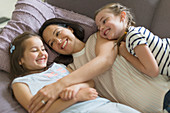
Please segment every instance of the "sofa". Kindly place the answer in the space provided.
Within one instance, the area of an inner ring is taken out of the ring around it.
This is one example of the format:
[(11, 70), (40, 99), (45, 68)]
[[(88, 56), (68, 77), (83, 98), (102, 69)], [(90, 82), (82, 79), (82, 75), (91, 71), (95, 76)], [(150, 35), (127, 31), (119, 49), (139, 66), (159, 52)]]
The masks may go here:
[[(46, 0), (43, 2), (40, 0), (18, 0), (15, 7), (16, 7), (12, 15), (11, 20), (7, 24), (0, 33), (0, 91), (0, 113), (26, 113), (26, 111), (12, 96), (8, 89), (8, 85), (10, 81), (10, 75), (8, 47), (10, 43), (14, 38), (16, 36), (24, 32), (25, 31), (38, 32), (38, 30), (45, 20), (56, 17), (57, 18), (65, 18), (74, 21), (78, 23), (84, 27), (85, 31), (85, 37), (84, 41), (86, 41), (89, 36), (93, 33), (97, 31), (97, 29), (94, 20), (93, 20), (95, 12), (97, 9), (108, 3), (114, 2), (118, 2), (123, 4), (130, 8), (134, 15), (137, 26), (144, 26), (162, 38), (165, 37), (170, 37), (170, 28), (169, 30), (170, 22), (170, 10), (169, 8), (170, 4), (170, 0)], [(51, 52), (47, 46), (48, 53), (50, 53), (49, 57), (49, 62), (53, 61), (56, 55), (52, 50)]]

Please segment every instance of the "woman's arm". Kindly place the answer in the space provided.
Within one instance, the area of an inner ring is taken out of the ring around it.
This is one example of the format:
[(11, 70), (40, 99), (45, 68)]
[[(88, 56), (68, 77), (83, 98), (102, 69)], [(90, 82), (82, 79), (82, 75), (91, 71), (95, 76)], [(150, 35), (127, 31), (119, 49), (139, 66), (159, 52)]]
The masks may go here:
[(101, 74), (110, 68), (113, 64), (115, 59), (116, 59), (117, 53), (117, 45), (114, 49), (114, 42), (100, 37), (98, 33), (97, 37), (98, 36), (95, 49), (96, 51), (96, 57), (78, 69), (72, 72), (72, 73), (60, 80), (60, 83), (65, 87), (69, 86), (70, 85), (87, 81), (91, 79), (100, 74)]
[[(49, 107), (59, 96), (59, 95), (63, 89), (71, 85), (87, 81), (104, 72), (110, 68), (114, 62), (115, 59), (117, 54), (117, 47), (114, 48), (114, 42), (100, 37), (98, 36), (96, 46), (96, 58), (93, 59), (89, 62), (78, 69), (74, 71), (70, 74), (69, 75), (64, 77), (58, 81), (43, 88), (35, 95), (31, 101), (30, 107), (34, 107), (40, 103), (39, 98), (43, 97), (48, 98), (48, 102), (45, 107), (44, 110), (46, 111)], [(41, 106), (37, 107), (40, 108)]]
[(144, 44), (136, 46), (134, 49), (135, 53), (137, 57), (134, 56), (128, 52), (125, 46), (125, 42), (121, 42), (121, 44), (119, 50), (121, 55), (128, 61), (137, 69), (145, 74), (149, 76), (154, 77), (158, 76), (159, 72), (159, 68), (157, 63), (153, 55), (147, 45)]
[[(22, 83), (15, 83), (12, 85), (13, 89), (13, 90), (15, 97), (20, 104), (28, 111), (28, 106), (30, 102), (30, 101), (33, 96), (30, 91), (30, 90), (26, 84)], [(60, 99), (57, 99), (49, 108), (46, 112), (47, 113), (59, 113), (65, 109), (78, 101), (75, 97), (74, 99), (68, 101), (64, 101)], [(43, 110), (44, 106), (40, 108), (38, 112), (35, 113), (42, 113), (42, 108)], [(41, 103), (40, 103), (40, 104), (44, 105)]]

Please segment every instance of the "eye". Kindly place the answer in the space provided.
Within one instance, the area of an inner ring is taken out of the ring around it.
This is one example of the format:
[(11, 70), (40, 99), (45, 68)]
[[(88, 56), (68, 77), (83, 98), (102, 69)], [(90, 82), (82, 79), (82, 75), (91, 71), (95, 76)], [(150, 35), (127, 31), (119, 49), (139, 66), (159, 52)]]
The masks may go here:
[(42, 49), (42, 51), (45, 51), (46, 50), (44, 46)]
[(53, 40), (50, 44), (51, 48), (53, 46), (54, 42)]
[(105, 24), (107, 20), (108, 19), (104, 19), (103, 22), (103, 24)]
[(39, 50), (37, 48), (33, 48), (32, 47), (31, 52), (37, 52)]
[(59, 30), (57, 33), (56, 31), (56, 36), (58, 37), (60, 32)]

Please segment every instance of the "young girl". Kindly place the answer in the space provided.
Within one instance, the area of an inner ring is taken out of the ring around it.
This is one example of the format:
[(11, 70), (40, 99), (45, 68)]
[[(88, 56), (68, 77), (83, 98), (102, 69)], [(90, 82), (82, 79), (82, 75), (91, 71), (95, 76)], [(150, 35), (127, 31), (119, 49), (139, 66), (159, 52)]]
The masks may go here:
[[(170, 79), (170, 39), (166, 38), (162, 39), (152, 33), (147, 29), (143, 27), (134, 27), (135, 23), (133, 20), (133, 17), (128, 8), (118, 3), (113, 3), (105, 6), (100, 9), (96, 12), (95, 20), (97, 25), (100, 32), (100, 36), (104, 38), (110, 39), (117, 40), (117, 42), (118, 43), (114, 44), (119, 46), (119, 54), (123, 56), (128, 61), (136, 68), (140, 71), (152, 77), (155, 77), (159, 75), (159, 73), (162, 75), (166, 75), (166, 78)], [(170, 105), (170, 103), (169, 99), (170, 95), (169, 91), (166, 95), (164, 101), (164, 109), (169, 109), (168, 104)]]
[[(11, 85), (13, 90), (14, 95), (18, 102), (27, 110), (28, 110), (29, 104), (32, 97), (43, 87), (47, 85), (55, 82), (61, 78), (69, 74), (69, 72), (64, 65), (54, 63), (48, 67), (47, 68), (47, 63), (48, 55), (44, 47), (43, 43), (41, 39), (38, 35), (29, 33), (23, 33), (14, 40), (10, 47), (10, 58), (11, 70), (12, 80), (13, 80)], [(57, 99), (50, 107), (46, 112), (47, 113), (57, 113), (62, 111), (62, 113), (76, 113), (81, 111), (83, 113), (87, 113), (99, 111), (107, 112), (111, 113), (116, 110), (119, 113), (125, 113), (126, 111), (133, 112), (138, 112), (127, 106), (122, 105), (120, 104), (119, 106), (123, 109), (119, 109), (113, 107), (118, 105), (117, 104), (113, 103), (106, 99), (102, 98), (96, 98), (98, 94), (95, 89), (89, 87), (94, 87), (94, 85), (93, 81), (90, 81), (86, 83), (76, 84), (71, 86), (64, 90), (60, 95), (61, 98), (66, 99), (66, 100)], [(42, 109), (47, 102), (47, 98), (41, 98), (41, 103), (39, 103), (40, 106), (44, 105), (43, 106), (38, 112), (42, 112)], [(78, 92), (75, 98), (71, 99), (70, 99), (73, 94), (73, 93)], [(35, 107), (35, 110), (31, 112), (37, 112)], [(80, 103), (79, 100), (80, 101), (84, 101)], [(90, 100), (89, 101), (85, 101), (86, 100)], [(69, 100), (67, 100), (68, 97)]]
[[(140, 71), (152, 77), (155, 77), (159, 75), (159, 73), (163, 75), (168, 75), (166, 76), (170, 77), (170, 39), (166, 38), (162, 39), (152, 33), (147, 29), (143, 27), (134, 27), (135, 23), (133, 20), (133, 17), (128, 8), (118, 3), (113, 3), (105, 6), (98, 10), (96, 14), (95, 20), (101, 35), (104, 38), (110, 39), (117, 40), (117, 45), (119, 46), (120, 44), (119, 50), (119, 54), (126, 58), (132, 65)], [(127, 43), (122, 42), (120, 41), (124, 41)]]

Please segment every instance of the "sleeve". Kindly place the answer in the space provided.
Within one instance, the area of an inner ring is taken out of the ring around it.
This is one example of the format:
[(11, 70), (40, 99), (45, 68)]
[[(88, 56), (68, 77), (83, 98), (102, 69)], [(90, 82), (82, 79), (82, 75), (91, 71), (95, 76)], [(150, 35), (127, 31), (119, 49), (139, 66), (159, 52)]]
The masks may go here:
[(73, 70), (76, 70), (76, 68), (74, 64), (75, 63), (72, 63), (67, 66), (67, 67)]
[(126, 39), (126, 46), (128, 50), (131, 54), (134, 54), (134, 48), (139, 45), (143, 44), (147, 44), (147, 42), (144, 35), (140, 32), (133, 30), (134, 31), (130, 31), (127, 36)]

